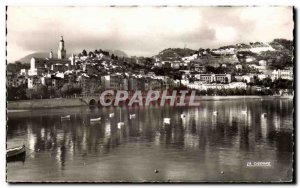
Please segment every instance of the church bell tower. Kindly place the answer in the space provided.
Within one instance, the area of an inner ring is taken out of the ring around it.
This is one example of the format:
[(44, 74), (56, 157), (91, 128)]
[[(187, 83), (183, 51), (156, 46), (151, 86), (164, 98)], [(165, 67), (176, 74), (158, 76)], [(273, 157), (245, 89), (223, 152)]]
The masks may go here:
[(58, 59), (65, 59), (66, 57), (66, 49), (65, 51), (63, 36), (61, 36), (61, 39), (59, 43), (58, 54)]

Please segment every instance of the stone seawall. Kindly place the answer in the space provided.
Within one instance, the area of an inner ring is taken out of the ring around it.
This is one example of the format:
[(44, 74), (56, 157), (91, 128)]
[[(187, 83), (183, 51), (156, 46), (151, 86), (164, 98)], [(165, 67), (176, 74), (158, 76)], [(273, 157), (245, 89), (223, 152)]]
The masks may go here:
[(67, 107), (84, 106), (88, 105), (87, 104), (78, 98), (63, 98), (59, 99), (39, 99), (31, 100), (13, 101), (8, 101), (7, 104), (7, 109), (29, 109), (48, 108)]
[[(84, 106), (88, 106), (88, 102), (84, 101), (79, 98), (61, 98), (59, 99), (38, 99), (32, 100), (12, 101), (8, 101), (7, 104), (7, 109), (10, 110), (35, 109), (44, 108), (50, 108), (69, 107)], [(252, 95), (254, 96), (195, 96), (195, 101), (211, 101), (230, 100), (264, 100), (285, 99), (293, 99), (293, 96), (256, 96)]]

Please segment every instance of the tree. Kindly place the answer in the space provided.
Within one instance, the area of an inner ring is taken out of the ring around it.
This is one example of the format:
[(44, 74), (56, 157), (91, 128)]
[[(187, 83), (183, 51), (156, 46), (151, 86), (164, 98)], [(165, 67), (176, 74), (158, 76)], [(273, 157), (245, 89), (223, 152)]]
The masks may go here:
[(285, 79), (278, 79), (273, 82), (271, 87), (274, 89), (293, 89), (293, 81)]
[(262, 85), (262, 81), (260, 79), (259, 80), (257, 76), (254, 76), (254, 83), (252, 84), (257, 85)]
[(73, 84), (72, 87), (72, 93), (75, 94), (80, 94), (82, 92), (82, 88), (81, 88), (80, 84)]
[(95, 55), (91, 50), (89, 53), (89, 57), (95, 57)]
[(229, 81), (227, 77), (225, 77), (225, 82), (227, 85)]
[(111, 54), (111, 59), (114, 59), (115, 58), (114, 54)]
[(65, 83), (61, 89), (61, 93), (64, 97), (69, 96), (71, 96), (75, 94), (80, 94), (82, 91), (82, 89), (80, 85), (79, 84), (71, 83), (66, 83), (66, 85)]
[(36, 86), (32, 89), (26, 89), (26, 94), (27, 98), (32, 99), (40, 99), (49, 98), (50, 94), (49, 92), (48, 94), (48, 90), (47, 86), (42, 85), (38, 85)]
[(212, 89), (207, 89), (206, 93), (208, 94), (206, 95), (213, 95), (214, 94), (214, 90)]
[(70, 83), (67, 83), (63, 85), (61, 89), (61, 92), (63, 96), (69, 96), (70, 95), (70, 91), (72, 86)]
[(34, 98), (34, 90), (32, 89), (26, 89), (26, 97), (30, 99)]
[(266, 79), (265, 77), (262, 81), (262, 85), (265, 87), (271, 87), (272, 83), (272, 82), (271, 78), (267, 77)]
[(25, 84), (23, 84), (17, 87), (8, 86), (7, 89), (7, 100), (20, 100), (27, 99), (26, 94), (26, 89), (27, 85)]
[(16, 63), (11, 63), (7, 64), (7, 71), (12, 72), (14, 74), (15, 74), (19, 72), (20, 72), (21, 69), (28, 69), (30, 68), (30, 64), (28, 63), (22, 63), (18, 61), (14, 62)]
[(87, 51), (84, 49), (81, 54), (83, 55), (81, 56), (87, 56)]

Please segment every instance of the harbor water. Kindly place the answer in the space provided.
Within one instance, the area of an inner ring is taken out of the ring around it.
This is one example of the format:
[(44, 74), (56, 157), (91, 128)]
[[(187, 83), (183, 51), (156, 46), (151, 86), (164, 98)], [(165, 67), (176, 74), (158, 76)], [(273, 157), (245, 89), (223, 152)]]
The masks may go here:
[[(293, 173), (293, 101), (288, 99), (265, 100), (259, 99), (242, 100), (204, 101), (197, 107), (172, 107), (168, 106), (134, 107), (118, 107), (100, 108), (78, 107), (8, 112), (7, 133), (7, 147), (11, 148), (25, 144), (27, 148), (25, 160), (7, 163), (7, 182), (42, 182), (49, 181), (62, 182), (66, 181), (103, 182), (121, 182), (165, 181), (178, 182), (258, 181), (291, 181)], [(256, 164), (260, 162), (269, 162), (270, 166), (257, 166), (248, 164)], [(170, 123), (164, 123), (164, 118), (170, 118)], [(91, 122), (90, 119), (96, 119), (101, 117), (100, 121)], [(64, 119), (60, 117), (70, 115), (70, 119)], [(118, 126), (118, 122), (124, 122), (123, 126)]]

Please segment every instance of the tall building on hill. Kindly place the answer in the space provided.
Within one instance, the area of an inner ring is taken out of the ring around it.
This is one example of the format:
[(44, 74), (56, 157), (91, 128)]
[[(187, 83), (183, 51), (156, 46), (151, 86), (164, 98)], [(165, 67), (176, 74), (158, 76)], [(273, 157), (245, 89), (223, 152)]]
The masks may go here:
[(66, 57), (66, 50), (64, 46), (64, 43), (63, 36), (61, 36), (61, 39), (59, 43), (58, 54), (58, 59), (65, 59)]
[(29, 77), (30, 76), (41, 75), (51, 72), (58, 72), (56, 71), (62, 72), (68, 70), (74, 63), (74, 56), (73, 59), (73, 64), (71, 64), (71, 62), (66, 56), (66, 50), (64, 44), (63, 36), (61, 36), (61, 40), (59, 42), (58, 54), (58, 58), (54, 58), (52, 50), (51, 51), (49, 55), (49, 57), (43, 58), (32, 57), (30, 63), (30, 68), (28, 72)]
[(52, 60), (53, 56), (52, 48), (49, 55), (50, 60), (51, 58)]

